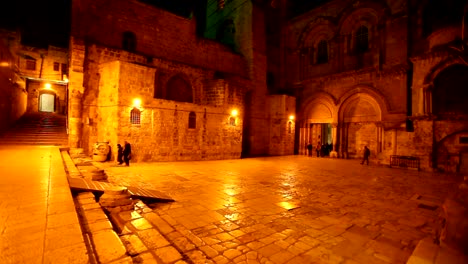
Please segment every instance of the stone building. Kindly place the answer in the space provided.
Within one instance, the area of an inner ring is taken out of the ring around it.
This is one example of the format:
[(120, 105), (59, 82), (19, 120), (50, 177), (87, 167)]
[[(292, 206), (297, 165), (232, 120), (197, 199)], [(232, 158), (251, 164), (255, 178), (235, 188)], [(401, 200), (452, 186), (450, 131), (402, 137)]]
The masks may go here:
[[(67, 94), (68, 56), (68, 49), (52, 46), (45, 48), (37, 47), (23, 44), (21, 40), (21, 35), (20, 31), (3, 30), (0, 33), (0, 38), (6, 43), (6, 48), (11, 56), (11, 70), (18, 76), (17, 81), (18, 85), (23, 87), (27, 93), (27, 100), (25, 106), (27, 112), (52, 112), (66, 114), (67, 104), (66, 100)], [(18, 116), (22, 116), (23, 112)], [(13, 102), (12, 105), (17, 105)]]
[[(69, 121), (71, 147), (80, 147), (90, 154), (96, 142), (108, 142), (113, 146), (126, 140), (133, 143), (136, 161), (225, 159), (245, 156), (303, 154), (307, 143), (332, 145), (330, 156), (341, 158), (359, 158), (365, 145), (371, 149), (371, 159), (382, 164), (390, 164), (392, 156), (409, 156), (420, 161), (422, 169), (437, 168), (448, 171), (467, 171), (468, 131), (466, 40), (466, 29), (463, 25), (465, 2), (460, 0), (440, 1), (355, 1), (347, 0), (317, 1), (281, 0), (223, 1), (219, 0), (189, 1), (113, 0), (73, 0), (70, 45)], [(237, 110), (239, 115), (232, 115), (232, 110)]]
[(0, 30), (0, 107), (0, 132), (4, 132), (8, 128), (26, 112), (27, 102), (27, 93), (25, 85), (25, 80), (19, 73), (16, 57), (15, 57), (11, 47), (13, 46), (15, 35), (8, 31)]
[[(356, 158), (361, 156), (363, 147), (367, 145), (371, 150), (372, 158), (383, 164), (389, 164), (392, 155), (409, 156), (420, 159), (422, 169), (435, 168), (450, 171), (468, 171), (468, 107), (466, 39), (467, 32), (464, 19), (465, 1), (363, 1), (333, 0), (310, 8), (305, 1), (295, 1), (296, 9), (303, 12), (286, 19), (283, 11), (270, 10), (269, 14), (276, 17), (277, 23), (283, 24), (280, 37), (273, 30), (270, 37), (280, 43), (270, 48), (268, 60), (276, 64), (268, 64), (268, 74), (275, 78), (273, 91), (286, 90), (297, 98), (297, 124), (296, 151), (304, 154), (306, 142), (317, 142), (333, 144), (333, 155), (344, 158)], [(289, 1), (277, 1), (285, 9)]]
[(116, 143), (122, 143), (126, 140), (132, 144), (132, 160), (140, 161), (197, 160), (239, 158), (243, 155), (276, 155), (293, 154), (295, 122), (288, 119), (295, 113), (295, 98), (284, 95), (269, 95), (266, 88), (266, 46), (263, 27), (263, 10), (253, 1), (207, 1), (203, 6), (189, 6), (187, 1), (73, 0), (70, 45), (69, 122), (70, 131), (69, 142), (71, 147), (79, 147), (92, 154), (94, 145), (98, 142), (109, 142), (115, 155)]

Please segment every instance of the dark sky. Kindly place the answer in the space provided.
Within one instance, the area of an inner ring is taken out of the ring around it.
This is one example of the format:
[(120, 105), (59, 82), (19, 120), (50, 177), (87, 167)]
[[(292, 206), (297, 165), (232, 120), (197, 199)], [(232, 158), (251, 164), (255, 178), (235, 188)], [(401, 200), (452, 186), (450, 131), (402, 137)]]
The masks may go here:
[(49, 44), (61, 46), (67, 46), (68, 42), (69, 24), (69, 13), (70, 0), (0, 0), (0, 27), (11, 29), (19, 28), (23, 32), (22, 36), (22, 40), (24, 44), (42, 47), (46, 47)]

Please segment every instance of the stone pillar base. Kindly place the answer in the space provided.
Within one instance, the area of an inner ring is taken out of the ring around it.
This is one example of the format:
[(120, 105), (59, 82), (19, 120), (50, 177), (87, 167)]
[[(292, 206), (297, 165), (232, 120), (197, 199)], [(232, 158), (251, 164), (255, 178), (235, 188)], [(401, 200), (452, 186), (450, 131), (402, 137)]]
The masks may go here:
[(330, 153), (330, 157), (333, 158), (338, 158), (338, 154), (337, 151), (331, 151)]

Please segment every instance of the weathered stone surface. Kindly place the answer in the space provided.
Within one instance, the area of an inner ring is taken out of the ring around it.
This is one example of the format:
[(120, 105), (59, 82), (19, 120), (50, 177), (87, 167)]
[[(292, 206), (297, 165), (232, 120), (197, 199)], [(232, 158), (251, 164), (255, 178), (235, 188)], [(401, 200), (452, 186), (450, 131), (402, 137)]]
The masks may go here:
[(103, 230), (103, 231), (92, 234), (92, 238), (95, 248), (98, 260), (102, 263), (106, 263), (125, 257), (126, 253), (126, 250), (120, 239), (114, 231), (110, 230)]

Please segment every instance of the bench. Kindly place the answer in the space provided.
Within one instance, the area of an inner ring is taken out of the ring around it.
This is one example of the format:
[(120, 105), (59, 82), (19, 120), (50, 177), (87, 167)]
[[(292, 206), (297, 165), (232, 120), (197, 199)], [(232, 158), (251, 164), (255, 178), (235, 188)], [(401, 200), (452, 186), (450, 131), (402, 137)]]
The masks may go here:
[(409, 156), (391, 155), (390, 158), (390, 167), (408, 168), (409, 169), (419, 170), (420, 166), (420, 159), (417, 157)]

